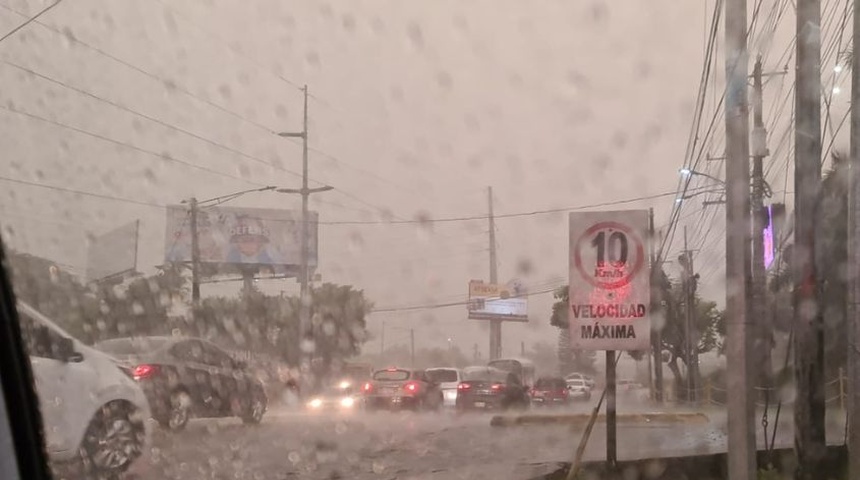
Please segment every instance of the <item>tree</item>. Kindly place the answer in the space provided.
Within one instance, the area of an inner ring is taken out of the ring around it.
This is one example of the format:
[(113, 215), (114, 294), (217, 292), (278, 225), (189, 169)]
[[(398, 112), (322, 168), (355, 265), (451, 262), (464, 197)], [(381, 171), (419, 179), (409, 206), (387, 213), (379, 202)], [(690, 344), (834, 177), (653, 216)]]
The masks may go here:
[(558, 352), (560, 373), (563, 375), (576, 371), (587, 373), (593, 373), (595, 369), (594, 365), (596, 357), (596, 352), (588, 350), (575, 350), (571, 348), (568, 316), (569, 306), (569, 287), (565, 286), (558, 289), (554, 292), (555, 303), (552, 308), (552, 314), (550, 320), (550, 324), (560, 329), (559, 335)]
[(98, 312), (98, 297), (74, 276), (47, 259), (27, 254), (9, 251), (8, 259), (14, 291), (17, 299), (26, 303), (50, 318), (69, 333), (85, 341), (89, 340), (86, 326), (90, 321), (92, 314)]
[[(822, 178), (816, 221), (816, 266), (821, 294), (819, 307), (824, 318), (825, 374), (826, 378), (835, 378), (847, 362), (847, 278), (848, 258), (847, 254), (848, 204), (848, 183), (849, 179), (848, 164), (840, 153), (833, 153), (830, 166)], [(775, 327), (784, 332), (791, 332), (791, 321), (793, 317), (791, 245), (783, 249), (780, 269), (771, 276), (769, 286), (774, 311)], [(782, 372), (782, 378), (790, 378), (789, 372)]]
[(370, 312), (372, 305), (364, 296), (363, 292), (350, 286), (327, 283), (312, 289), (311, 315), (313, 332), (309, 342), (301, 342), (299, 335), (299, 298), (290, 296), (282, 297), (265, 295), (256, 291), (247, 293), (241, 298), (207, 298), (202, 301), (194, 323), (183, 326), (183, 330), (194, 335), (215, 340), (222, 344), (238, 349), (254, 351), (278, 356), (289, 365), (296, 366), (300, 364), (302, 347), (313, 353), (315, 373), (321, 377), (338, 368), (344, 360), (359, 353), (361, 344), (367, 339), (365, 316)]
[[(686, 337), (686, 320), (684, 307), (685, 293), (680, 283), (672, 281), (665, 272), (661, 271), (658, 278), (659, 283), (658, 287), (663, 303), (664, 324), (662, 332), (662, 351), (668, 355), (667, 364), (673, 375), (677, 392), (686, 392), (683, 375), (680, 368), (679, 361), (686, 365), (688, 351)], [(690, 346), (689, 353), (695, 352), (701, 354), (722, 348), (722, 340), (725, 335), (725, 325), (724, 312), (718, 309), (715, 302), (703, 300), (696, 295), (693, 316), (693, 320), (695, 331), (699, 332), (699, 337), (694, 345)]]

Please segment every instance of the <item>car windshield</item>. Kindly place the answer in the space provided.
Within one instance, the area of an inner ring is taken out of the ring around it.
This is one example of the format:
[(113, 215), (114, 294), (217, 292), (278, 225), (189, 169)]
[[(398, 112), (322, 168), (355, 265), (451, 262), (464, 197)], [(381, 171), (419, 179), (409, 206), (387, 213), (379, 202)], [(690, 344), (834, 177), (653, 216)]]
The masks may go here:
[(407, 370), (382, 370), (374, 373), (372, 379), (379, 381), (403, 381), (408, 380), (411, 376), (411, 372)]
[(505, 383), (509, 373), (495, 369), (481, 368), (479, 369), (466, 369), (463, 373), (463, 381), (473, 381), (494, 382)]
[(544, 389), (550, 389), (565, 388), (566, 382), (562, 379), (539, 379), (535, 384), (535, 388)]
[(443, 382), (454, 382), (458, 381), (458, 375), (456, 370), (448, 369), (431, 369), (426, 371), (428, 378), (436, 382), (442, 383)]
[[(837, 463), (860, 458), (860, 384), (860, 48), (859, 0), (184, 0), (0, 0), (0, 264), (13, 286), (0, 304), (20, 303), (23, 333), (57, 479), (327, 479), (664, 478), (776, 478), (801, 461), (797, 476), (860, 480)], [(350, 383), (354, 396), (328, 399), (341, 381)], [(617, 395), (603, 395), (614, 377)]]
[(95, 344), (95, 348), (110, 354), (119, 355), (126, 355), (130, 356), (151, 353), (162, 349), (172, 341), (161, 338), (123, 338), (103, 341)]

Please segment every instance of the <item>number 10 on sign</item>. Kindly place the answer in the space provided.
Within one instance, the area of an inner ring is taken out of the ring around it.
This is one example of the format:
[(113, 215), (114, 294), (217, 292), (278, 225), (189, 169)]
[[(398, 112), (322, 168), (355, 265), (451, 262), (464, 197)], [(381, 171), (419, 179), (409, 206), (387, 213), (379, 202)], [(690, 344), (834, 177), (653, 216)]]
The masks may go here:
[(594, 350), (644, 350), (650, 347), (650, 264), (646, 256), (648, 237), (648, 212), (644, 210), (577, 213), (570, 213), (570, 269), (569, 314), (572, 348)]

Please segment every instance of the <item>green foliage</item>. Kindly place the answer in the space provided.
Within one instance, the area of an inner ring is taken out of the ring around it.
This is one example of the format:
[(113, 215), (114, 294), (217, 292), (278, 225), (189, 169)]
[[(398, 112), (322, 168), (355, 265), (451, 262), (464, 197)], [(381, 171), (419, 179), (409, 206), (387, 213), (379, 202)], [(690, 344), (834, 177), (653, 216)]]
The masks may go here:
[[(188, 303), (188, 281), (180, 267), (169, 267), (150, 277), (139, 277), (122, 284), (87, 287), (75, 277), (57, 268), (47, 259), (12, 252), (9, 256), (16, 296), (51, 318), (71, 334), (87, 343), (116, 337), (180, 333), (210, 339), (227, 348), (257, 352), (281, 358), (290, 365), (298, 365), (300, 357), (299, 324), (299, 300), (295, 297), (270, 297), (253, 290), (240, 298), (204, 298), (193, 317), (187, 307), (179, 315), (170, 312), (183, 309)], [(372, 306), (365, 298), (363, 292), (352, 287), (327, 283), (311, 290), (312, 299), (311, 312), (315, 364), (321, 373), (328, 372), (345, 359), (358, 354), (360, 346), (366, 339), (365, 318)]]
[[(815, 231), (816, 250), (815, 254), (820, 296), (820, 308), (824, 323), (825, 365), (825, 376), (831, 378), (836, 376), (840, 367), (845, 367), (847, 360), (846, 311), (848, 290), (846, 281), (849, 264), (847, 254), (848, 198), (848, 164), (839, 153), (832, 155), (831, 168), (824, 174), (821, 184)], [(783, 250), (781, 267), (769, 280), (769, 290), (774, 311), (775, 328), (785, 332), (790, 331), (793, 317), (792, 279), (794, 272), (791, 263), (791, 246)]]
[(557, 352), (560, 372), (563, 375), (573, 372), (591, 373), (595, 372), (596, 351), (573, 350), (570, 346), (570, 338), (568, 312), (569, 308), (569, 286), (564, 286), (557, 289), (554, 293), (555, 302), (552, 307), (552, 314), (550, 320), (550, 324), (560, 329)]
[[(686, 338), (685, 294), (680, 282), (673, 282), (664, 271), (660, 271), (658, 287), (661, 300), (661, 311), (664, 321), (664, 326), (662, 332), (662, 351), (669, 356), (667, 363), (675, 378), (676, 384), (680, 387), (683, 383), (683, 378), (678, 362), (686, 363), (688, 348)], [(694, 329), (698, 334), (697, 342), (689, 347), (689, 352), (705, 353), (717, 349), (721, 351), (723, 347), (723, 340), (725, 336), (725, 323), (724, 312), (718, 308), (715, 302), (703, 300), (696, 294), (693, 321)]]

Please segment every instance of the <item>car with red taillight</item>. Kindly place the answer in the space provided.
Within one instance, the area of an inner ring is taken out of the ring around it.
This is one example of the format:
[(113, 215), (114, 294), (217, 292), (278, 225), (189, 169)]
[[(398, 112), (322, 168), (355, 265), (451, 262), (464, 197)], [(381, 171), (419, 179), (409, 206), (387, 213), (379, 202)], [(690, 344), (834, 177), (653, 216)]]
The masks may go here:
[(561, 406), (569, 404), (571, 400), (570, 394), (566, 380), (564, 378), (550, 377), (541, 377), (536, 381), (534, 386), (531, 391), (531, 399), (534, 406)]
[(389, 409), (436, 410), (443, 404), (443, 397), (439, 385), (428, 377), (425, 371), (392, 367), (374, 372), (371, 377), (362, 387), (362, 393), (365, 409), (370, 410)]
[(489, 410), (504, 410), (512, 408), (525, 409), (530, 405), (527, 388), (523, 386), (516, 374), (491, 367), (478, 366), (480, 367), (467, 367), (462, 372), (462, 380), (458, 386), (456, 405), (458, 411)]
[(149, 401), (153, 418), (166, 428), (173, 430), (182, 430), (191, 417), (206, 418), (237, 416), (247, 423), (259, 423), (267, 408), (267, 399), (262, 383), (250, 373), (242, 362), (235, 361), (230, 355), (216, 345), (202, 339), (183, 337), (145, 337), (120, 338), (103, 341), (96, 344), (96, 348), (111, 355), (124, 364), (133, 379), (141, 386)]

